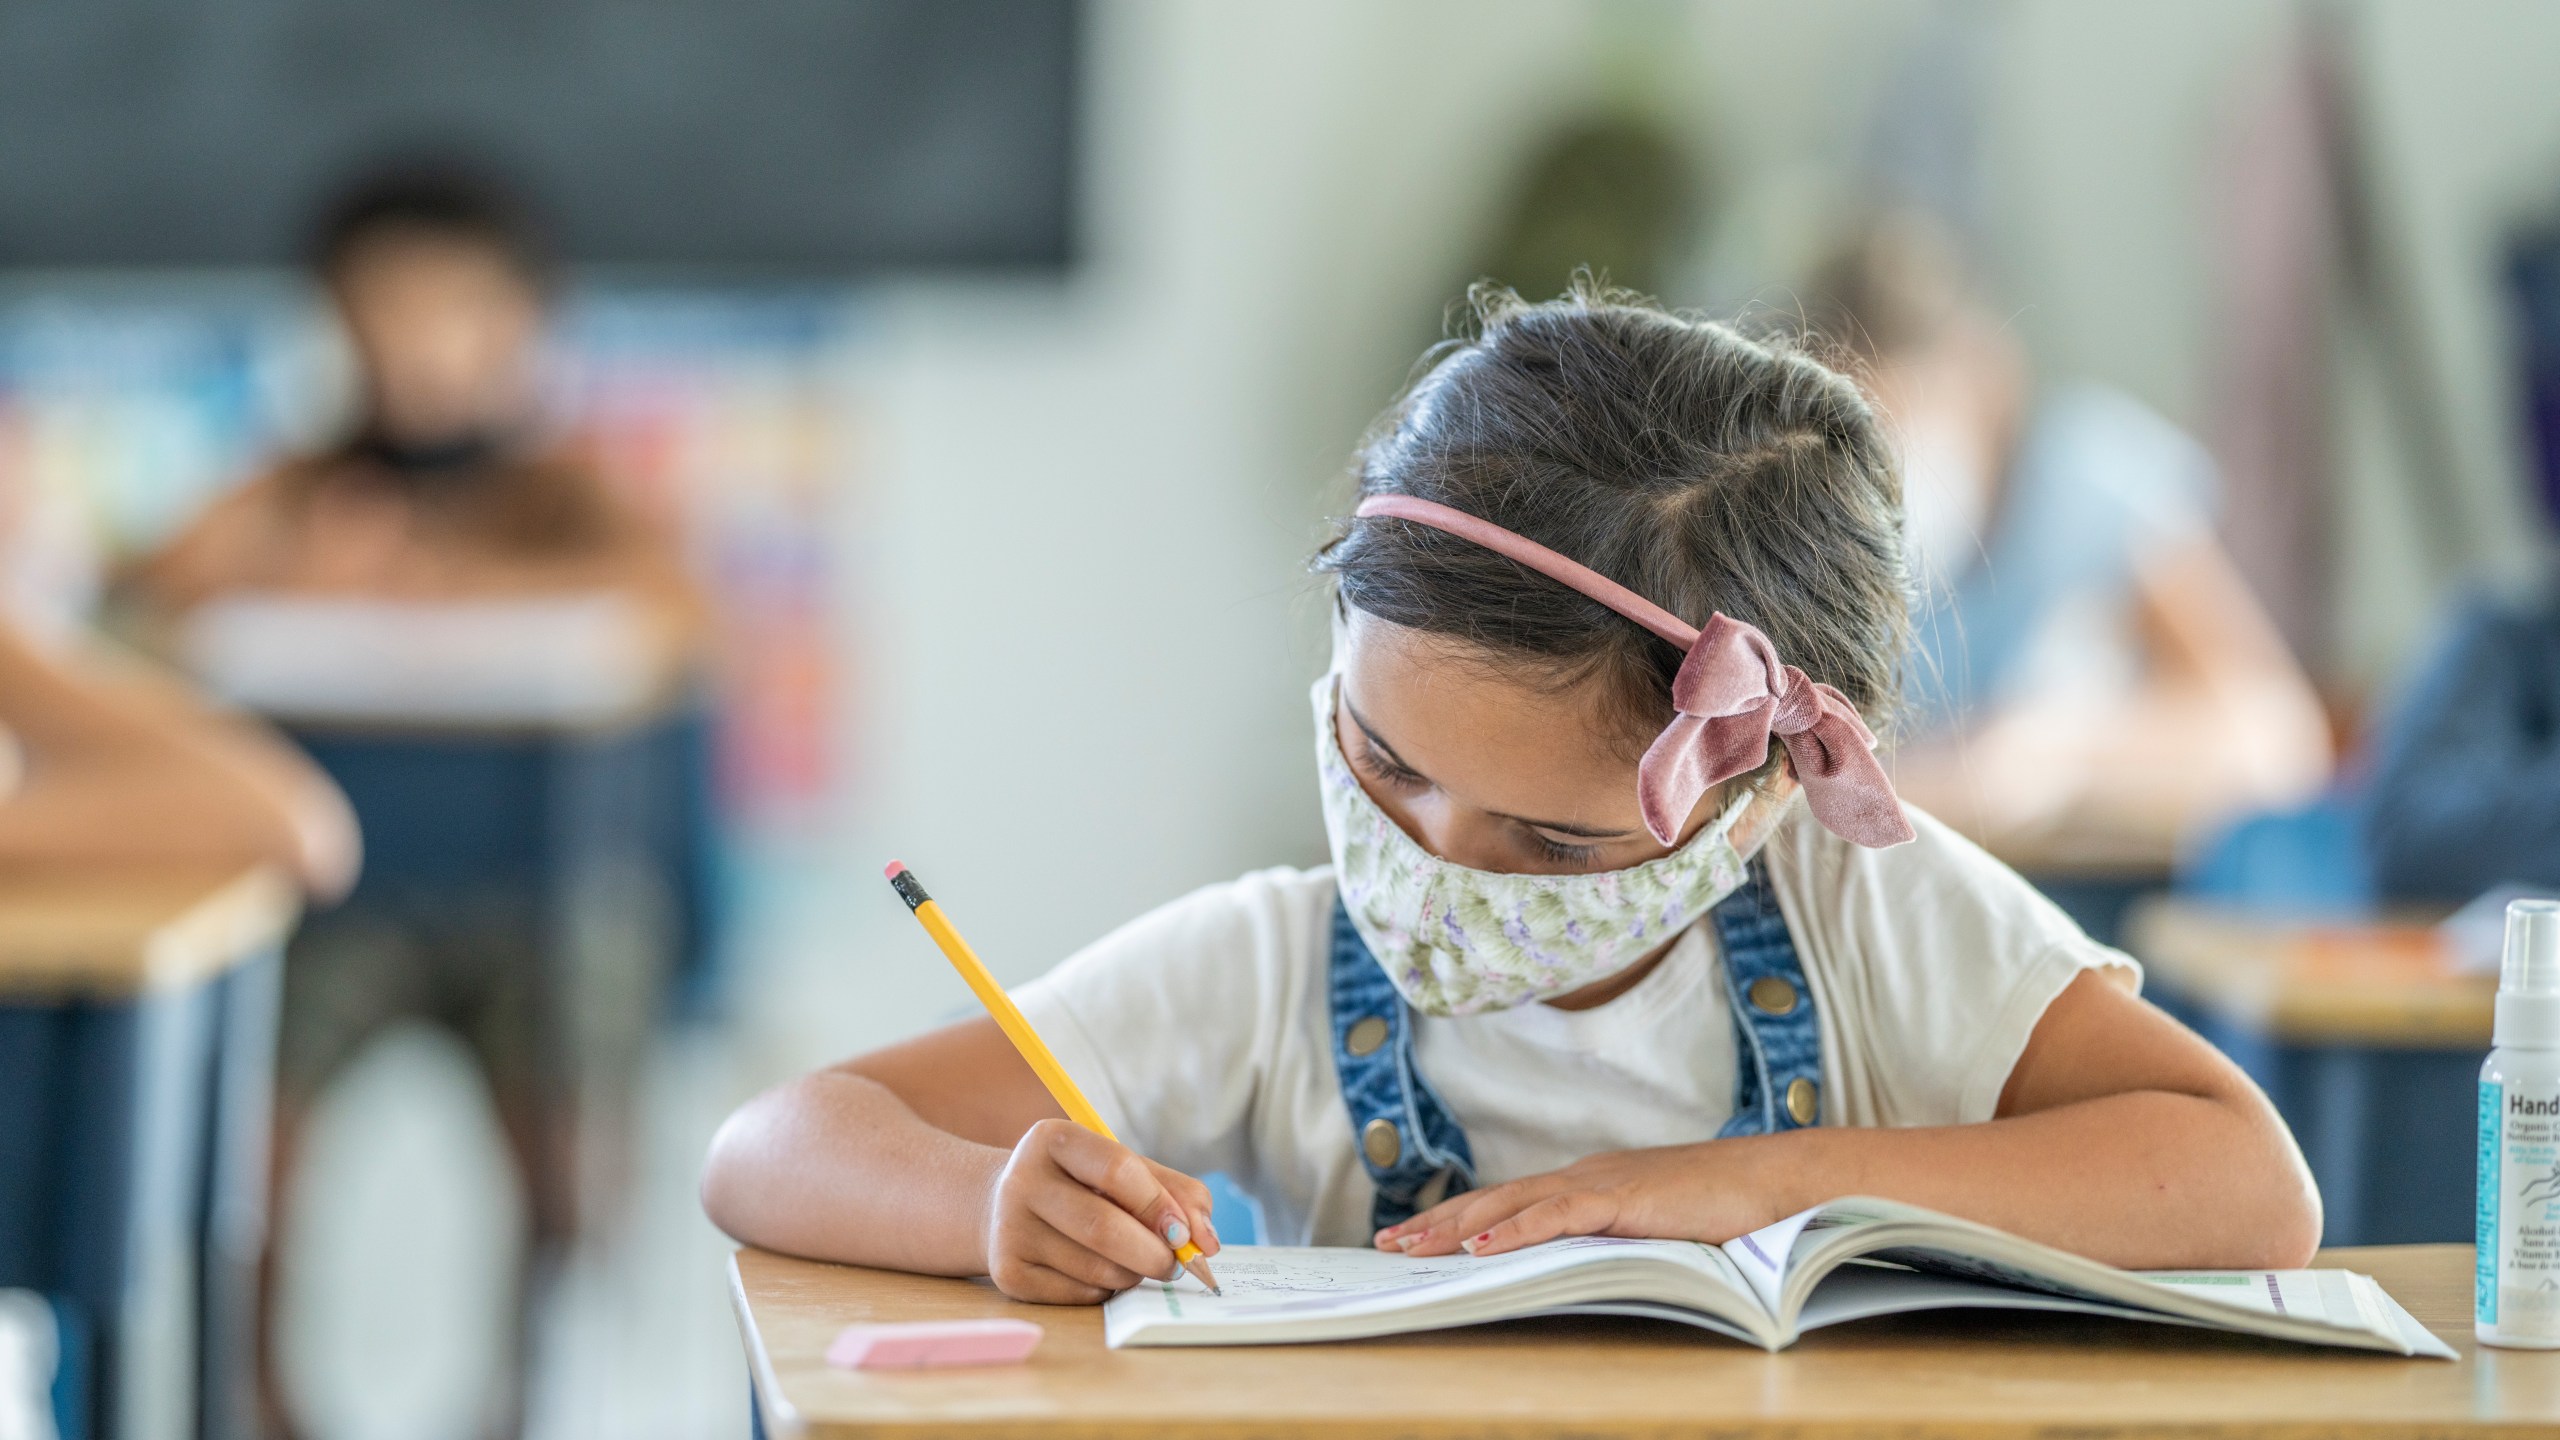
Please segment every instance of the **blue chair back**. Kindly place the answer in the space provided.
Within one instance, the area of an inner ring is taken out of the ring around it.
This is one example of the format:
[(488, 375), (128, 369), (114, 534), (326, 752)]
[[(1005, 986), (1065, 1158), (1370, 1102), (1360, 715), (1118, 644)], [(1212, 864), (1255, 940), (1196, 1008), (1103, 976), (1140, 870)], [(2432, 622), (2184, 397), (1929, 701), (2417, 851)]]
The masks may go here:
[(2336, 789), (2295, 810), (2265, 812), (2244, 817), (2204, 841), (2179, 866), (2174, 888), (2181, 896), (2271, 915), (2305, 918), (2351, 918), (2372, 913), (2376, 889), (2359, 833), (2352, 796)]

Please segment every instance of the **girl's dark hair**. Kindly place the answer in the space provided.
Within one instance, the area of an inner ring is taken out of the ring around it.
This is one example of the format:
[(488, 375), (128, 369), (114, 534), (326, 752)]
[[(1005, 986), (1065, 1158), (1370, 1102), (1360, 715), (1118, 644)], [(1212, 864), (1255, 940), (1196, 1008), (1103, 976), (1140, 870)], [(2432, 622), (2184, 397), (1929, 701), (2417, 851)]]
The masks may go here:
[[(1858, 386), (1783, 337), (1757, 338), (1579, 280), (1563, 298), (1535, 305), (1489, 284), (1471, 290), (1472, 327), (1440, 348), (1358, 448), (1352, 467), (1360, 495), (1401, 494), (1449, 505), (1523, 534), (1616, 580), (1695, 625), (1719, 611), (1765, 630), (1783, 661), (1840, 690), (1879, 728), (1890, 718), (1910, 626), (1899, 477), (1890, 443)], [(1508, 669), (1524, 665), (1558, 688), (1599, 682), (1607, 721), (1630, 750), (1649, 742), (1668, 718), (1678, 650), (1596, 602), (1476, 544), (1414, 523), (1380, 517), (1343, 521), (1314, 564), (1336, 578), (1339, 600), (1388, 623), (1458, 640)]]

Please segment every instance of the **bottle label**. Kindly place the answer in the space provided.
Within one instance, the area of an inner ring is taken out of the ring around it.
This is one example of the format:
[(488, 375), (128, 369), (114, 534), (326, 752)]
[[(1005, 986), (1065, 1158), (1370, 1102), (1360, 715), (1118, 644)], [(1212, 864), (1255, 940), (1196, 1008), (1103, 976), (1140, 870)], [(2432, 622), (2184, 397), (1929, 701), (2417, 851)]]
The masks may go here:
[(2477, 1301), (2480, 1320), (2518, 1338), (2560, 1341), (2560, 1089), (2482, 1084), (2483, 1172), (2479, 1195), (2482, 1265), (2490, 1268)]
[(2498, 1285), (2499, 1217), (2502, 1183), (2499, 1154), (2503, 1125), (2503, 1085), (2483, 1080), (2479, 1088), (2477, 1176), (2475, 1190), (2475, 1317), (2478, 1324), (2494, 1326), (2498, 1320)]

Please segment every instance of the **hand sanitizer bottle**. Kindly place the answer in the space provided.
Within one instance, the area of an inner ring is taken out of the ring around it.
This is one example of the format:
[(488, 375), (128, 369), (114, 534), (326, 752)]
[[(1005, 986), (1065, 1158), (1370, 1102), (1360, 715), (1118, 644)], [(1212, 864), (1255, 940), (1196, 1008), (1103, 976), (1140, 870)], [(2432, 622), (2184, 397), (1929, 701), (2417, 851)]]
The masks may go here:
[(2477, 1339), (2487, 1345), (2560, 1350), (2560, 902), (2528, 898), (2509, 904), (2492, 1050), (2482, 1068), (2480, 1089), (2475, 1314)]

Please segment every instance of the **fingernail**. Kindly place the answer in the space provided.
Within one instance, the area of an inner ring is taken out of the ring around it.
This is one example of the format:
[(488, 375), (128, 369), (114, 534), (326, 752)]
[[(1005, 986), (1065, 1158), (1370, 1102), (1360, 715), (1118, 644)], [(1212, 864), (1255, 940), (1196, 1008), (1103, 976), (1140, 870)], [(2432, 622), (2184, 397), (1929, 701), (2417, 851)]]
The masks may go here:
[(1162, 1232), (1164, 1238), (1168, 1244), (1178, 1249), (1190, 1241), (1190, 1231), (1181, 1217), (1175, 1216), (1165, 1222)]
[(1491, 1239), (1489, 1230), (1461, 1242), (1461, 1248), (1470, 1255), (1477, 1253), (1478, 1247)]
[(1427, 1229), (1396, 1237), (1395, 1243), (1399, 1249), (1408, 1251), (1429, 1238), (1431, 1232)]

